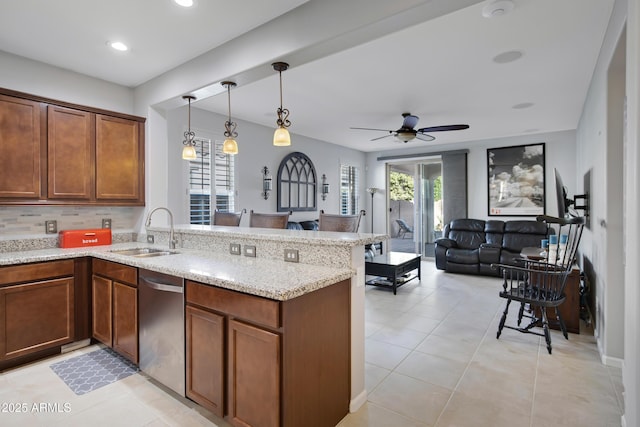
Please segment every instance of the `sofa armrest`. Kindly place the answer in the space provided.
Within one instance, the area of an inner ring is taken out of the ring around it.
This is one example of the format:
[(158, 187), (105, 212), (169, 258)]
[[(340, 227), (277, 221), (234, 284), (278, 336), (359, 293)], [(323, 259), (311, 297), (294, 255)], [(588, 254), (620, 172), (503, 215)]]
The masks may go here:
[(447, 252), (450, 248), (455, 248), (458, 246), (454, 240), (446, 238), (440, 238), (435, 241), (435, 256), (436, 268), (442, 270), (446, 270), (447, 262), (446, 256)]
[(435, 241), (436, 246), (440, 246), (447, 249), (452, 248), (456, 248), (457, 244), (455, 240), (447, 238), (440, 238)]

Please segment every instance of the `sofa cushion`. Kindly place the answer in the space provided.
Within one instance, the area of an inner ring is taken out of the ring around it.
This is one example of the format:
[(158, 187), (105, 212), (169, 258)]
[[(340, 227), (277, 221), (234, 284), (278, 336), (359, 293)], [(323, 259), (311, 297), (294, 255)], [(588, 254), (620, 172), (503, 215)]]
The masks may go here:
[(446, 258), (448, 263), (466, 264), (479, 264), (479, 252), (477, 249), (473, 250), (466, 249), (450, 248), (446, 254)]
[(474, 219), (457, 219), (450, 222), (449, 234), (444, 236), (450, 239), (455, 240), (458, 248), (467, 249), (477, 249), (481, 243), (485, 243), (485, 232), (484, 234), (485, 221)]
[(485, 238), (486, 242), (493, 245), (502, 246), (503, 240), (503, 236), (505, 225), (505, 221), (493, 220), (486, 221), (484, 232), (485, 230)]
[(539, 247), (542, 239), (545, 239), (547, 234), (547, 228), (545, 223), (534, 221), (508, 221), (505, 225), (505, 229), (502, 241), (502, 247), (512, 252), (518, 253), (525, 247)]

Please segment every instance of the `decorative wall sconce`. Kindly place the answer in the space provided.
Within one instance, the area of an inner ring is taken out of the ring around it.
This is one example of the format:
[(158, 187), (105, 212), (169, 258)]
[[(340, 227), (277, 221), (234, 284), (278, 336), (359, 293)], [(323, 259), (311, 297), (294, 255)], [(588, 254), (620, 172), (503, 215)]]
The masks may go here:
[(272, 177), (269, 170), (265, 165), (262, 170), (263, 189), (262, 196), (266, 201), (269, 197), (270, 193), (272, 190)]
[(322, 175), (321, 190), (321, 197), (323, 201), (327, 199), (326, 198), (330, 191), (330, 187), (329, 183), (327, 183), (325, 174)]
[(276, 62), (271, 65), (274, 70), (279, 72), (280, 80), (280, 106), (277, 110), (277, 122), (278, 127), (275, 131), (273, 141), (273, 146), (290, 146), (291, 142), (290, 135), (287, 129), (292, 123), (288, 120), (289, 110), (282, 107), (282, 71), (288, 70), (289, 64), (282, 62)]
[(227, 88), (228, 94), (228, 119), (225, 123), (225, 130), (224, 135), (226, 138), (223, 144), (223, 153), (228, 154), (234, 155), (238, 153), (238, 147), (237, 143), (235, 139), (239, 134), (235, 131), (237, 124), (231, 121), (231, 111), (230, 92), (231, 88), (235, 87), (236, 83), (229, 81), (224, 81), (220, 83)]
[(188, 130), (184, 134), (185, 140), (184, 138), (183, 143), (184, 147), (182, 153), (182, 158), (186, 160), (194, 160), (197, 158), (196, 147), (195, 149), (196, 144), (194, 139), (196, 134), (191, 130), (190, 123), (190, 105), (192, 100), (196, 100), (196, 97), (192, 95), (186, 95), (181, 98), (189, 101), (188, 108)]

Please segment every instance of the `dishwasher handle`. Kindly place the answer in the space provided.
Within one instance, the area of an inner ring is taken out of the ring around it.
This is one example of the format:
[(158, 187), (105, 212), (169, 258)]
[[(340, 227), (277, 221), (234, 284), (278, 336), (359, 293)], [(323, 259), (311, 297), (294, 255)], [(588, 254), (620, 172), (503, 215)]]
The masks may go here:
[(184, 287), (181, 285), (176, 285), (165, 283), (161, 283), (150, 279), (145, 277), (140, 277), (141, 282), (146, 284), (150, 288), (156, 290), (176, 293), (180, 293), (180, 294), (184, 293)]

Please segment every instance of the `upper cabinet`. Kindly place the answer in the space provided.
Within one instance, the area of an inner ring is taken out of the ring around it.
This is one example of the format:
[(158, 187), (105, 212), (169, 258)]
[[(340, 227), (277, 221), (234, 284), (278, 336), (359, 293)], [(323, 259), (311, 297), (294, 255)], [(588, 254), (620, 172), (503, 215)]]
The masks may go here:
[(45, 139), (42, 135), (41, 122), (41, 103), (0, 94), (0, 199), (14, 199), (18, 200), (33, 199), (38, 199), (41, 194), (42, 173), (41, 168), (41, 156)]
[(0, 89), (0, 205), (116, 205), (141, 206), (145, 204), (144, 165), (144, 118), (65, 103)]

